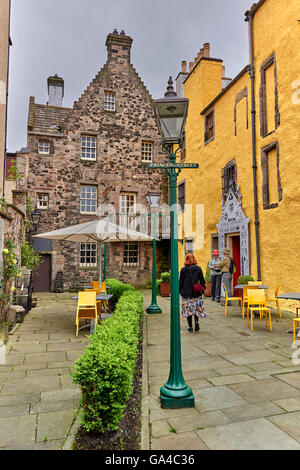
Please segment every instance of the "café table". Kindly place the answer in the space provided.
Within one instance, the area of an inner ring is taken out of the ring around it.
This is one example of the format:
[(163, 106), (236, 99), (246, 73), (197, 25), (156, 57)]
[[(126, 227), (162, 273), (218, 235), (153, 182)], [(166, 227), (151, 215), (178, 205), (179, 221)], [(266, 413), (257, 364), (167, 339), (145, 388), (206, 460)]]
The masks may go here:
[[(275, 297), (279, 299), (293, 300), (300, 301), (300, 293), (294, 292), (286, 292)], [(300, 338), (300, 327), (298, 327), (296, 328), (297, 334), (297, 338)], [(288, 329), (287, 333), (293, 333), (293, 329), (289, 330)]]
[[(102, 301), (107, 301), (111, 299), (112, 298), (112, 294), (97, 294), (96, 296), (96, 300), (99, 301), (104, 300)], [(79, 328), (79, 330), (86, 328), (86, 327), (90, 326), (90, 333), (92, 334), (94, 331), (95, 327), (94, 320), (91, 320), (91, 321), (90, 325), (85, 325)], [(78, 300), (78, 295), (72, 297), (72, 300)]]

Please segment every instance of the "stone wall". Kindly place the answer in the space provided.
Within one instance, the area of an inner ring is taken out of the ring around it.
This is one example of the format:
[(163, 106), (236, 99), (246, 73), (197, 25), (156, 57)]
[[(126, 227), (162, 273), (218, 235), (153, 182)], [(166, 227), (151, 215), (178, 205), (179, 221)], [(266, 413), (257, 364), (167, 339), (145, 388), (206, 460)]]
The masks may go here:
[[(147, 192), (165, 188), (165, 177), (163, 170), (149, 170), (142, 161), (141, 152), (142, 141), (153, 142), (154, 162), (161, 162), (167, 160), (167, 155), (161, 149), (161, 137), (155, 116), (152, 98), (135, 70), (129, 61), (131, 40), (128, 36), (112, 34), (107, 39), (108, 57), (107, 62), (79, 99), (72, 109), (48, 107), (53, 117), (53, 109), (62, 110), (64, 117), (60, 122), (60, 132), (55, 134), (47, 125), (47, 107), (31, 103), (35, 110), (29, 115), (34, 116), (35, 122), (31, 117), (28, 135), (28, 154), (18, 155), (19, 169), (24, 175), (19, 184), (27, 189), (34, 208), (37, 200), (37, 193), (47, 193), (49, 197), (49, 208), (42, 211), (38, 231), (40, 233), (95, 219), (95, 215), (80, 215), (80, 193), (82, 184), (97, 186), (97, 204), (112, 204), (118, 214), (120, 193), (125, 192), (136, 193), (136, 203), (146, 205)], [(62, 269), (65, 288), (77, 283), (85, 283), (97, 276), (98, 268), (86, 269), (79, 269), (79, 243), (58, 243), (52, 253), (52, 283), (55, 284), (56, 273)], [(107, 274), (129, 282), (151, 279), (151, 243), (140, 244), (140, 266), (129, 269), (123, 265), (123, 254), (124, 244), (117, 245), (111, 244)], [(97, 140), (97, 161), (85, 161), (81, 159), (81, 134), (95, 136)], [(104, 111), (104, 93), (108, 90), (115, 94), (116, 110), (112, 111)], [(38, 144), (40, 138), (47, 139), (50, 143), (50, 155), (42, 155), (38, 153)]]

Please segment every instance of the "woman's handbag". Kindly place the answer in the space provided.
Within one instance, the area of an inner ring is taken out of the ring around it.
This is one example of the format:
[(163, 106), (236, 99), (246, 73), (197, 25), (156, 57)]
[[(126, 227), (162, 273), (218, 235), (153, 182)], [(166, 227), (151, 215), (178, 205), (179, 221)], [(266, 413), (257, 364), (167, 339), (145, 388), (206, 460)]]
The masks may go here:
[(204, 287), (199, 283), (194, 283), (193, 285), (193, 289), (194, 293), (198, 294), (202, 294), (204, 291)]

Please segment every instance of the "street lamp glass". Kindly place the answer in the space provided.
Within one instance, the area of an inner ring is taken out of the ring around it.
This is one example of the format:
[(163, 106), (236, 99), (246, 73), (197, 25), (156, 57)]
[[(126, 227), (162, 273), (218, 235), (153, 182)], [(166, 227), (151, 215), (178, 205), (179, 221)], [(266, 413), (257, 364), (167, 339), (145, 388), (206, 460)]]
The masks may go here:
[(41, 214), (38, 210), (37, 207), (36, 207), (34, 211), (31, 215), (33, 223), (35, 226), (36, 227), (38, 226)]
[(172, 78), (170, 77), (168, 84), (168, 90), (163, 98), (154, 101), (157, 116), (158, 116), (160, 128), (163, 135), (164, 143), (169, 144), (176, 144), (182, 139), (188, 108), (188, 99), (184, 98), (178, 97), (172, 86)]
[(151, 208), (158, 208), (160, 203), (161, 195), (160, 193), (148, 193), (146, 197), (148, 203)]

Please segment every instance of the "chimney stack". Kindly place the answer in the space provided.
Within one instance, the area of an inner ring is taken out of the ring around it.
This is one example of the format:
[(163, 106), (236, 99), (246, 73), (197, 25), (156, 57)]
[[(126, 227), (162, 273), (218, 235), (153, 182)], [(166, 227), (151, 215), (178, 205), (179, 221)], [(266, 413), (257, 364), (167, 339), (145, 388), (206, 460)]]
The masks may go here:
[(64, 94), (64, 80), (61, 78), (57, 76), (57, 74), (54, 76), (50, 76), (47, 81), (48, 85), (48, 92), (49, 98), (48, 105), (52, 106), (61, 107), (62, 107), (62, 105)]
[(189, 72), (191, 72), (193, 70), (194, 66), (194, 62), (189, 62)]
[(108, 61), (115, 60), (121, 63), (130, 62), (130, 56), (132, 41), (133, 41), (131, 37), (127, 36), (123, 29), (120, 34), (115, 30), (107, 36), (106, 44), (108, 53)]
[(187, 62), (186, 61), (182, 61), (182, 73), (187, 73)]
[(204, 57), (205, 57), (209, 58), (210, 56), (210, 43), (204, 43)]

